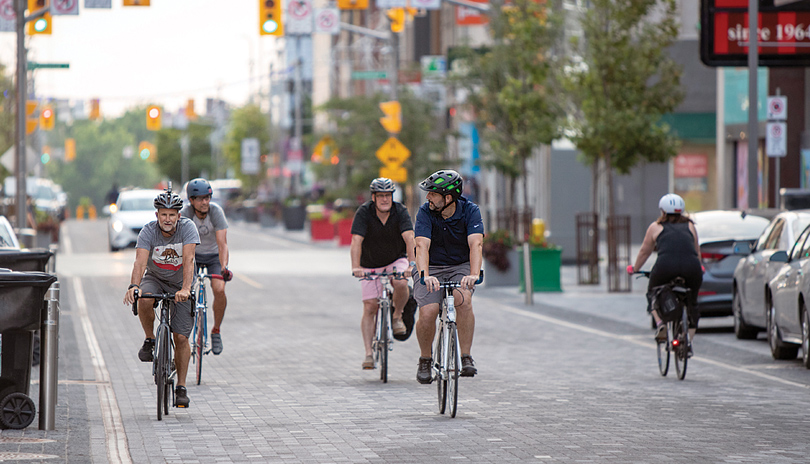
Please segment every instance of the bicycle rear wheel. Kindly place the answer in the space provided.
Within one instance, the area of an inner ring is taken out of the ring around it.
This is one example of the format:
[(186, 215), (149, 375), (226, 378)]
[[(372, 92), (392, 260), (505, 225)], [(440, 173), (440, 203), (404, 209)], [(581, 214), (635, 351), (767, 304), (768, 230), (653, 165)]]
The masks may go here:
[(689, 344), (688, 335), (688, 318), (685, 306), (682, 311), (682, 319), (673, 323), (675, 335), (672, 337), (678, 342), (675, 348), (675, 365), (678, 379), (682, 381), (685, 377), (687, 368)]
[(447, 395), (447, 379), (445, 373), (443, 361), (443, 354), (446, 348), (444, 345), (445, 341), (444, 337), (446, 328), (443, 323), (440, 326), (438, 333), (438, 342), (437, 342), (433, 360), (434, 366), (437, 366), (437, 374), (435, 379), (437, 383), (439, 413), (444, 414), (446, 409)]
[(460, 365), (459, 344), (457, 336), (457, 329), (454, 322), (448, 325), (448, 347), (447, 381), (447, 394), (449, 406), (449, 413), (452, 418), (456, 417), (458, 394), (458, 380), (460, 372)]
[(206, 336), (206, 312), (204, 308), (197, 311), (195, 322), (194, 351), (193, 349), (192, 356), (196, 363), (196, 381), (197, 385), (200, 385), (202, 376), (202, 367)]
[[(663, 341), (657, 341), (657, 347), (658, 361), (659, 371), (662, 376), (667, 376), (670, 360), (671, 345), (668, 339)], [(669, 333), (671, 330), (667, 322), (667, 332)]]
[(380, 378), (383, 383), (387, 383), (388, 377), (388, 348), (390, 342), (388, 338), (390, 319), (390, 301), (385, 301), (380, 303), (380, 310), (378, 313), (379, 323), (378, 325), (380, 329), (379, 336), (379, 340), (377, 346), (379, 352), (380, 374)]

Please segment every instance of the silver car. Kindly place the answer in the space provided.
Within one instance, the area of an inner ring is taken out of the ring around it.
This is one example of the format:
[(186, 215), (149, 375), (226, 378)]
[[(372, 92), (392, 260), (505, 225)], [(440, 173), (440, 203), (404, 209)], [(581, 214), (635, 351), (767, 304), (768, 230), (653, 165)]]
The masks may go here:
[(735, 335), (739, 339), (755, 339), (760, 331), (765, 330), (767, 325), (767, 309), (765, 295), (767, 283), (774, 277), (781, 267), (781, 263), (770, 263), (769, 258), (779, 250), (787, 251), (792, 247), (800, 233), (810, 224), (810, 210), (783, 212), (774, 217), (754, 244), (750, 249), (741, 243), (735, 252), (745, 256), (738, 263), (734, 272), (733, 285), (733, 310)]
[(116, 251), (136, 244), (138, 234), (144, 225), (156, 219), (154, 203), (155, 197), (160, 194), (162, 190), (132, 190), (120, 192), (117, 202), (111, 209), (111, 213), (108, 223), (109, 251)]
[(803, 361), (805, 366), (810, 368), (810, 315), (808, 311), (807, 299), (810, 295), (810, 239), (810, 225), (802, 231), (790, 252), (778, 251), (772, 254), (769, 261), (774, 264), (781, 264), (775, 276), (768, 284), (765, 297), (768, 308), (766, 324), (769, 343), (773, 359), (794, 359), (800, 347), (803, 348)]

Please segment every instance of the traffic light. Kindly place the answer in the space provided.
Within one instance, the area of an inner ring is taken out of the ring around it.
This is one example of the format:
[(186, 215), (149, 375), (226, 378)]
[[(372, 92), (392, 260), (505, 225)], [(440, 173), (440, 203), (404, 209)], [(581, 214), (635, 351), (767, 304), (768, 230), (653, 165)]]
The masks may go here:
[(40, 126), (42, 130), (48, 131), (53, 130), (55, 123), (55, 116), (53, 107), (50, 105), (44, 105), (44, 106), (40, 113)]
[(65, 161), (69, 162), (75, 160), (76, 156), (76, 144), (75, 139), (71, 138), (65, 138)]
[[(51, 35), (52, 31), (51, 29), (52, 17), (50, 12), (46, 12), (44, 15), (28, 23), (28, 35), (43, 34)], [(48, 8), (47, 0), (28, 0), (28, 13), (29, 15), (44, 8)]]
[(141, 159), (150, 161), (151, 162), (156, 162), (156, 149), (155, 145), (149, 142), (143, 141), (139, 143), (138, 149)]
[(381, 125), (391, 134), (398, 134), (401, 130), (402, 126), (401, 117), (401, 104), (397, 101), (391, 101), (387, 102), (382, 102), (378, 105), (386, 117), (380, 118)]
[(33, 116), (38, 106), (38, 102), (34, 100), (26, 100), (26, 134), (29, 135), (33, 133), (37, 128), (39, 124), (39, 117)]
[(146, 117), (146, 129), (152, 131), (156, 131), (161, 129), (162, 122), (161, 118), (162, 114), (162, 111), (160, 107), (152, 105), (147, 108)]
[(41, 156), (41, 160), (42, 164), (47, 164), (51, 159), (51, 151), (50, 147), (46, 145), (47, 146), (43, 146), (42, 154)]
[(368, 9), (369, 4), (369, 0), (338, 0), (338, 8), (342, 10), (363, 10)]
[(89, 115), (89, 119), (93, 120), (97, 120), (101, 119), (100, 110), (100, 100), (98, 99), (92, 99), (91, 102), (91, 107)]
[(404, 8), (393, 8), (387, 10), (386, 14), (390, 21), (390, 27), (391, 31), (395, 33), (399, 33), (404, 30), (405, 22), (406, 17)]
[(195, 111), (194, 105), (194, 101), (193, 99), (189, 99), (186, 106), (185, 111), (186, 118), (190, 121), (194, 121), (197, 119), (197, 115)]
[(260, 35), (284, 36), (284, 30), (282, 18), (282, 4), (281, 0), (259, 0), (259, 23)]
[(123, 0), (123, 6), (150, 6), (150, 0)]

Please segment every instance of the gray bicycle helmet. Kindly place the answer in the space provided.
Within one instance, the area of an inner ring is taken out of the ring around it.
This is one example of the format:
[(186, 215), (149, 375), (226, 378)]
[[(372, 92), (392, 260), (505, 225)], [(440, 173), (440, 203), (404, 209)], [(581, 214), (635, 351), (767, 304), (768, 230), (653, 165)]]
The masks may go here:
[(370, 192), (395, 192), (396, 188), (394, 183), (390, 178), (381, 177), (373, 180), (370, 185)]
[(178, 194), (172, 193), (171, 188), (167, 188), (166, 191), (160, 194), (156, 197), (154, 201), (154, 205), (157, 210), (162, 208), (169, 209), (181, 210), (183, 206), (183, 202)]
[(197, 178), (190, 181), (187, 185), (187, 196), (190, 198), (201, 196), (212, 195), (212, 188), (210, 184), (206, 179), (202, 178)]
[(461, 196), (463, 189), (463, 178), (459, 173), (453, 170), (441, 170), (432, 174), (419, 184), (420, 189), (430, 192), (436, 192), (445, 195), (451, 195), (455, 201)]

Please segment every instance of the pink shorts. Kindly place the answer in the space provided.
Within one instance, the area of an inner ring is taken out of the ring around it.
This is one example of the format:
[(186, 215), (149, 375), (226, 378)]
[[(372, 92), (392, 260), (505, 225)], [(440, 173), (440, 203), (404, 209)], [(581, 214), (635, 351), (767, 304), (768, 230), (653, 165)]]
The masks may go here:
[[(378, 278), (371, 280), (361, 280), (360, 282), (361, 286), (362, 300), (366, 300), (375, 299), (381, 296), (382, 288)], [(395, 270), (398, 272), (405, 272), (409, 266), (408, 258), (401, 258), (386, 267), (366, 269), (369, 272), (381, 272), (386, 271), (391, 272)]]

